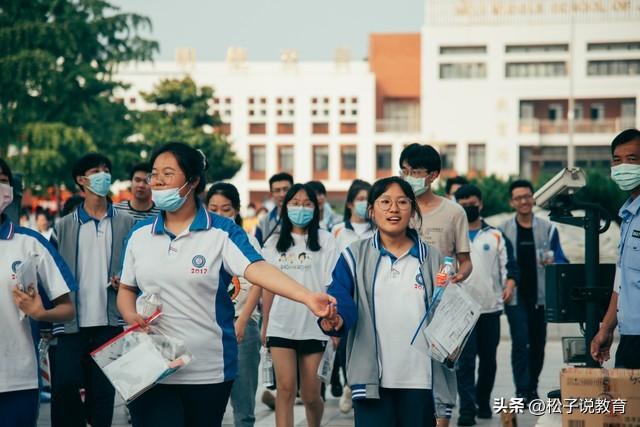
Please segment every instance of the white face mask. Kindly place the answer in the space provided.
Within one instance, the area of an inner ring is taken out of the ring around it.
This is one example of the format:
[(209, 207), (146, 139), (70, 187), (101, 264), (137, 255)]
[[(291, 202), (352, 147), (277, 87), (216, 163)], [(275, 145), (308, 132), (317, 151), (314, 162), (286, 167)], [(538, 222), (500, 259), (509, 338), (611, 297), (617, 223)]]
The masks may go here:
[(7, 207), (12, 203), (13, 199), (13, 187), (8, 184), (4, 183), (0, 183), (0, 214), (4, 212)]

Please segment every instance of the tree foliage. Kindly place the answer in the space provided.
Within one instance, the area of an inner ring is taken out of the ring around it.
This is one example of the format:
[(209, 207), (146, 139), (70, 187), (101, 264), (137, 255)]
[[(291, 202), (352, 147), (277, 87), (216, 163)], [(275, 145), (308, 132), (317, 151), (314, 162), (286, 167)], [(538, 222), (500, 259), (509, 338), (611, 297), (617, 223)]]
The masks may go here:
[(163, 80), (149, 93), (142, 93), (144, 100), (155, 107), (151, 110), (136, 112), (136, 131), (142, 138), (143, 143), (151, 149), (170, 141), (181, 141), (201, 150), (205, 153), (210, 165), (207, 175), (208, 181), (214, 181), (232, 178), (241, 167), (241, 162), (236, 156), (227, 140), (221, 135), (212, 131), (221, 125), (220, 119), (209, 112), (209, 104), (213, 97), (213, 88), (205, 86), (198, 87), (190, 77), (182, 79), (169, 79)]

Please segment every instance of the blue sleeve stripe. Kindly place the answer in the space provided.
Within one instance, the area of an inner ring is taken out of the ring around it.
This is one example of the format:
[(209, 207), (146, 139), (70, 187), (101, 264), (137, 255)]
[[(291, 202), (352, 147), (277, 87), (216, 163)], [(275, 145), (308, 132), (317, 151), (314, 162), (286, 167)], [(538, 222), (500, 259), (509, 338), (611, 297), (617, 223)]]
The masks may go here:
[(16, 227), (15, 233), (25, 235), (33, 238), (45, 248), (52, 258), (56, 266), (66, 285), (70, 291), (77, 291), (78, 288), (75, 280), (69, 268), (63, 259), (48, 241), (39, 233), (23, 227)]
[(263, 257), (258, 253), (250, 242), (245, 231), (231, 220), (218, 215), (214, 216), (210, 214), (212, 222), (212, 228), (218, 229), (226, 233), (230, 240), (249, 261), (251, 263), (263, 260)]

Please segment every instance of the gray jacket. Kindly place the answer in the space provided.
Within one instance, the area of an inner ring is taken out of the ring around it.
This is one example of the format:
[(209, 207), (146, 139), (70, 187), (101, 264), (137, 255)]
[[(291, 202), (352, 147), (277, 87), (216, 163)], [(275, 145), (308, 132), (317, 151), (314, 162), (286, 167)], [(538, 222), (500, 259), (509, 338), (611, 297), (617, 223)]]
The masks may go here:
[[(354, 242), (343, 251), (333, 273), (333, 280), (328, 292), (338, 300), (338, 311), (344, 322), (344, 326), (340, 331), (328, 334), (340, 336), (347, 334), (347, 349), (346, 364), (347, 380), (351, 387), (354, 400), (368, 398), (379, 399), (380, 376), (377, 339), (377, 332), (375, 326), (375, 311), (374, 294), (377, 272), (377, 267), (383, 256), (379, 248), (379, 237), (377, 233), (370, 238)], [(441, 418), (449, 418), (456, 401), (456, 385), (455, 372), (432, 360), (432, 389), (435, 401), (436, 417)], [(411, 229), (412, 237), (419, 246), (421, 268), (425, 282), (425, 303), (427, 307), (433, 295), (433, 281), (442, 260), (441, 254), (419, 238), (415, 232)]]
[[(70, 293), (70, 298), (76, 309), (76, 317), (65, 324), (53, 324), (53, 334), (63, 333), (68, 334), (79, 332), (77, 313), (77, 293), (83, 291), (77, 279), (78, 275), (78, 250), (91, 250), (91, 248), (79, 248), (79, 240), (80, 226), (88, 220), (82, 204), (70, 214), (62, 218), (55, 227), (53, 238), (60, 254), (69, 267), (78, 285), (78, 290)], [(133, 217), (109, 205), (109, 215), (111, 215), (112, 248), (108, 271), (109, 277), (120, 276), (121, 270), (124, 242), (135, 222)], [(108, 325), (113, 326), (122, 326), (123, 322), (117, 309), (116, 302), (117, 292), (111, 287), (107, 287), (107, 307)]]

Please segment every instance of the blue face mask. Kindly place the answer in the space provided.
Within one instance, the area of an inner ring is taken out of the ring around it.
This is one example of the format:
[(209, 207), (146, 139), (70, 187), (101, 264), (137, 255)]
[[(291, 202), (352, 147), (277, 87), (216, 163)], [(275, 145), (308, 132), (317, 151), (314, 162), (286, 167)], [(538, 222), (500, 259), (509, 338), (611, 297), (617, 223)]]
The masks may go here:
[(107, 172), (98, 172), (87, 177), (89, 181), (88, 189), (95, 194), (101, 197), (105, 197), (108, 193), (110, 188), (111, 182), (111, 174)]
[(313, 218), (314, 212), (314, 208), (298, 207), (288, 207), (287, 209), (288, 217), (293, 225), (299, 227), (306, 227), (310, 223)]
[(367, 201), (358, 201), (353, 204), (354, 208), (355, 214), (361, 218), (366, 219), (367, 219), (368, 215), (367, 210)]
[(152, 190), (152, 200), (159, 209), (168, 212), (174, 212), (182, 207), (191, 191), (191, 188), (184, 197), (180, 196), (180, 190), (188, 184), (186, 182), (181, 188), (172, 188), (160, 190)]
[(613, 180), (619, 187), (622, 191), (631, 191), (640, 185), (640, 165), (623, 163), (611, 168), (611, 176)]
[(408, 175), (403, 178), (412, 188), (415, 195), (417, 197), (421, 195), (426, 192), (429, 188), (425, 182), (425, 178), (416, 178)]

